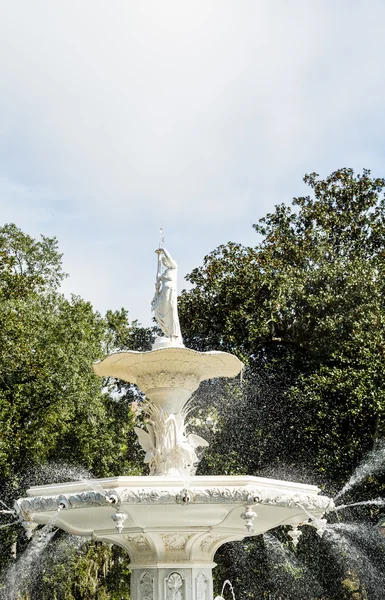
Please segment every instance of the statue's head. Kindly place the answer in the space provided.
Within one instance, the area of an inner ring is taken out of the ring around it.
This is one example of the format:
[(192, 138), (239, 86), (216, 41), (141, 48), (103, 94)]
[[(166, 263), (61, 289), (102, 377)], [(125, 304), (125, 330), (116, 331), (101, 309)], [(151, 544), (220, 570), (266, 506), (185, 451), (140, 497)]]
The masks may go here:
[(171, 266), (170, 263), (170, 262), (166, 256), (164, 255), (162, 255), (161, 261), (164, 266), (168, 268)]

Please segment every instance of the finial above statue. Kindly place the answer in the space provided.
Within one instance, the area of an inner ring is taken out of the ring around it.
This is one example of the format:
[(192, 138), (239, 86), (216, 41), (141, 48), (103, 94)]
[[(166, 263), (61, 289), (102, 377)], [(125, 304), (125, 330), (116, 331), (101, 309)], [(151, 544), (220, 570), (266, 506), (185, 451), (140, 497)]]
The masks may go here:
[(177, 301), (177, 264), (168, 251), (162, 247), (163, 237), (163, 232), (161, 229), (161, 238), (159, 248), (155, 251), (158, 256), (158, 260), (157, 273), (155, 285), (155, 294), (151, 304), (155, 318), (165, 337), (157, 337), (153, 346), (154, 349), (167, 346), (183, 346), (178, 314)]

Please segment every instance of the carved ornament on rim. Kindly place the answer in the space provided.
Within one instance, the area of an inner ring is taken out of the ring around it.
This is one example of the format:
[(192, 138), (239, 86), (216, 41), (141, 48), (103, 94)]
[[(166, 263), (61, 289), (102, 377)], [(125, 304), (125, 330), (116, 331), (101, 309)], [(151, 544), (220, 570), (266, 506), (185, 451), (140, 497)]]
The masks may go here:
[(172, 533), (168, 534), (161, 534), (161, 535), (165, 548), (172, 550), (179, 550), (185, 548), (186, 545), (191, 536), (191, 535), (182, 534), (176, 533)]
[[(297, 492), (292, 494), (284, 493), (277, 493), (277, 489), (266, 487), (262, 488), (254, 487), (209, 487), (207, 488), (190, 488), (189, 502), (196, 504), (235, 504), (239, 503), (258, 504), (265, 504), (274, 506), (291, 507), (302, 506), (308, 510), (331, 510), (335, 504), (328, 497)], [(107, 502), (106, 497), (115, 493), (115, 490), (106, 490), (106, 495), (93, 491), (81, 492), (77, 494), (58, 496), (39, 496), (20, 500), (17, 504), (18, 509), (23, 513), (46, 512), (56, 512), (64, 498), (68, 503), (70, 508), (77, 508), (106, 506)], [(181, 488), (167, 488), (163, 489), (146, 487), (141, 489), (119, 488), (119, 496), (122, 503), (133, 504), (172, 504), (181, 502)]]
[(146, 393), (148, 390), (156, 388), (180, 388), (189, 390), (192, 392), (198, 388), (200, 381), (199, 377), (195, 374), (182, 372), (170, 372), (162, 371), (153, 373), (147, 372), (137, 376), (137, 386)]
[(138, 546), (138, 548), (145, 550), (146, 549), (150, 550), (150, 546), (149, 542), (145, 536), (141, 534), (137, 534), (139, 535), (129, 535), (125, 536), (126, 540), (129, 542), (134, 544)]

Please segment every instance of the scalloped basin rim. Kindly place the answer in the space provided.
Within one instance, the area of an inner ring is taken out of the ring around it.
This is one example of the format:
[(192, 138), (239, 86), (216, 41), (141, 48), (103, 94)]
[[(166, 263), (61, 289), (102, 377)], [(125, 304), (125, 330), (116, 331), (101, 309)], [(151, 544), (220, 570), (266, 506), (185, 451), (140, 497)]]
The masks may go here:
[(153, 488), (195, 488), (208, 487), (253, 487), (258, 486), (275, 488), (277, 492), (302, 493), (307, 493), (311, 495), (318, 495), (321, 490), (317, 486), (253, 476), (196, 476), (186, 479), (180, 477), (162, 476), (118, 476), (108, 478), (52, 484), (31, 487), (26, 493), (27, 497), (52, 496), (69, 493), (73, 493), (93, 490), (93, 482), (105, 490), (124, 488), (138, 489)]
[(119, 352), (112, 353), (106, 357), (93, 363), (94, 372), (99, 376), (115, 376), (136, 384), (136, 379), (145, 366), (154, 367), (158, 362), (163, 371), (164, 361), (168, 362), (180, 361), (180, 367), (183, 363), (191, 361), (192, 367), (191, 373), (196, 373), (200, 381), (217, 377), (234, 377), (240, 373), (244, 365), (236, 356), (226, 352), (218, 351), (201, 352), (183, 347), (168, 347), (144, 352), (135, 351)]

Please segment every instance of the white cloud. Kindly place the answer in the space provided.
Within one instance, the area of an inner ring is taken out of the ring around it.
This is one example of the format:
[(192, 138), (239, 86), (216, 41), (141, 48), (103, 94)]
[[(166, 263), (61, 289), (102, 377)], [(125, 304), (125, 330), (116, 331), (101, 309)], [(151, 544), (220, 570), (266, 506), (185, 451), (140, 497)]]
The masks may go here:
[[(0, 175), (3, 179), (0, 192), (3, 219), (15, 221), (32, 232), (58, 235), (72, 277), (68, 283), (106, 309), (109, 302), (123, 303), (131, 294), (128, 273), (143, 287), (142, 268), (151, 270), (152, 248), (162, 225), (184, 271), (191, 269), (212, 247), (231, 238), (250, 243), (254, 240), (250, 225), (275, 204), (299, 193), (303, 172), (316, 170), (324, 174), (341, 166), (381, 168), (385, 85), (383, 78), (384, 42), (381, 28), (385, 15), (384, 3), (372, 1), (369, 8), (362, 3), (322, 1), (188, 0), (148, 0), (141, 2), (90, 0), (58, 2), (50, 0), (3, 0), (0, 17)], [(135, 310), (142, 311), (143, 301), (134, 302)]]

